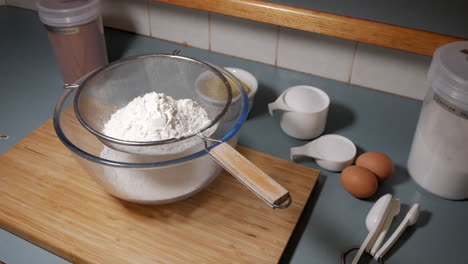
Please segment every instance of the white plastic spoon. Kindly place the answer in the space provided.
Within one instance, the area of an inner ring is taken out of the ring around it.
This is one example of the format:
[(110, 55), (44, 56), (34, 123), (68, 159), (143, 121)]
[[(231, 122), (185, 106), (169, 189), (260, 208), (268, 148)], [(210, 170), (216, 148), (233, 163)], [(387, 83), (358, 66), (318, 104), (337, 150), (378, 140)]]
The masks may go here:
[(358, 251), (353, 260), (352, 264), (357, 264), (363, 253), (368, 247), (372, 247), (383, 225), (385, 217), (388, 213), (392, 196), (391, 194), (387, 194), (380, 197), (370, 210), (366, 218), (367, 220), (367, 217), (371, 218), (375, 218), (376, 220), (375, 228), (371, 229)]
[(374, 259), (378, 260), (384, 256), (387, 252), (399, 238), (408, 226), (414, 225), (417, 221), (419, 217), (420, 213), (420, 205), (417, 203), (415, 203), (408, 212), (403, 220), (396, 230), (374, 256)]
[(346, 167), (352, 164), (353, 161), (356, 154), (356, 148), (352, 141), (342, 136), (333, 134), (329, 134), (320, 137), (303, 146), (290, 148), (290, 159), (293, 160), (295, 156), (308, 156), (314, 158), (317, 164), (321, 167), (327, 170), (337, 172), (341, 171)]
[[(384, 221), (384, 223), (380, 233), (370, 251), (367, 249), (366, 251), (370, 253), (373, 256), (374, 256), (382, 244), (385, 237), (394, 218), (394, 217), (398, 215), (400, 211), (400, 200), (396, 199), (393, 199), (390, 204), (389, 212), (388, 213)], [(375, 224), (376, 223), (369, 221), (369, 223), (368, 223), (366, 218), (366, 225), (369, 230), (370, 228), (371, 223)]]

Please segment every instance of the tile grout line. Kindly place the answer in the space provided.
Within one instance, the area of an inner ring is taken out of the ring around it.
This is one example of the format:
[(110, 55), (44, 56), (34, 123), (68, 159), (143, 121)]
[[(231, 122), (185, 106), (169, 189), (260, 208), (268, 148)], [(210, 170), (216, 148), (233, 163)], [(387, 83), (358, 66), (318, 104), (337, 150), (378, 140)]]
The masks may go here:
[(352, 61), (350, 70), (348, 79), (348, 83), (352, 84), (351, 83), (351, 80), (356, 58), (358, 46), (359, 42), (356, 41), (354, 49)]
[(211, 12), (208, 12), (207, 17), (208, 15), (208, 51), (211, 51)]
[(147, 0), (146, 6), (147, 6), (148, 23), (149, 27), (149, 35), (151, 36), (153, 35), (151, 21), (151, 12), (150, 7), (151, 3), (149, 2), (152, 0)]
[(277, 26), (277, 34), (276, 41), (275, 54), (275, 58), (274, 65), (277, 66), (278, 66), (278, 62), (279, 46), (279, 42), (281, 26)]

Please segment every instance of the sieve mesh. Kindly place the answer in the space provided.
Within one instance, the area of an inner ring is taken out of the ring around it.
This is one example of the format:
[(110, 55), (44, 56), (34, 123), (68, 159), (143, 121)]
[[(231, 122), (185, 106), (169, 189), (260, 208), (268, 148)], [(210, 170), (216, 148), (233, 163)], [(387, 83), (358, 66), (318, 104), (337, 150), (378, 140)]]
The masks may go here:
[[(195, 145), (202, 141), (199, 137), (194, 137), (197, 133), (187, 135), (177, 138), (166, 139), (157, 141), (128, 141), (111, 137), (103, 133), (104, 126), (114, 112), (125, 106), (136, 97), (152, 92), (163, 93), (176, 99), (192, 99), (205, 109), (211, 122), (200, 131), (206, 136), (210, 136), (215, 132), (217, 125), (229, 108), (232, 98), (230, 86), (225, 76), (211, 65), (194, 59), (175, 55), (157, 54), (152, 54), (123, 59), (108, 65), (85, 78), (79, 87), (75, 97), (74, 105), (77, 118), (84, 127), (96, 136), (105, 144), (115, 149), (133, 153), (141, 153), (148, 146), (159, 146), (156, 151), (177, 152), (178, 145), (183, 146)], [(207, 97), (202, 91), (215, 90), (222, 95), (223, 100), (214, 100)]]

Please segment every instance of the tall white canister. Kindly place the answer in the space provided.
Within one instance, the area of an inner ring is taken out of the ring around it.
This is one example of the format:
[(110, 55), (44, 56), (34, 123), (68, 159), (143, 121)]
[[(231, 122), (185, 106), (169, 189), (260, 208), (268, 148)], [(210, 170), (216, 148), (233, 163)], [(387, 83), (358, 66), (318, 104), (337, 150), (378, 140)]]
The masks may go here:
[(447, 44), (437, 49), (434, 55), (428, 73), (428, 78), (430, 86), (424, 100), (413, 140), (408, 162), (408, 169), (411, 176), (420, 186), (430, 192), (446, 199), (459, 200), (468, 198), (468, 41)]

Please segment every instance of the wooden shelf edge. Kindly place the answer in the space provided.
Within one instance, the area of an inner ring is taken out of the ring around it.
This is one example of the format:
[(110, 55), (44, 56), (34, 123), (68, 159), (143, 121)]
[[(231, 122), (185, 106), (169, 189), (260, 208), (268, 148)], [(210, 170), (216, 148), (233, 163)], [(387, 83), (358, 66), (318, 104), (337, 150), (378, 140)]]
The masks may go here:
[(410, 52), (425, 55), (432, 56), (435, 50), (440, 46), (451, 42), (465, 40), (465, 39), (442, 34), (419, 30), (350, 17), (274, 3), (258, 0), (151, 0), (154, 1), (212, 12), (282, 26), (347, 39)]

